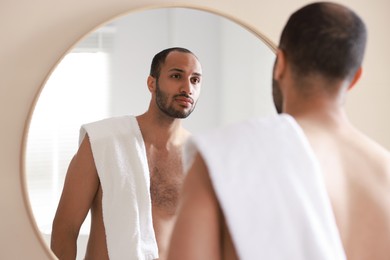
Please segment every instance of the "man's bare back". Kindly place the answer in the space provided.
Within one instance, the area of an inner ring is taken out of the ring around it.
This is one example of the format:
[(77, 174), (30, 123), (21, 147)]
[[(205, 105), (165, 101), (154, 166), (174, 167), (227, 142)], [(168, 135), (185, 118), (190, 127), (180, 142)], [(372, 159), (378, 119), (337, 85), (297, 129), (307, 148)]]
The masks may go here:
[[(390, 260), (390, 252), (388, 248), (390, 241), (390, 153), (346, 123), (334, 129), (330, 127), (327, 132), (322, 128), (314, 127), (309, 123), (302, 121), (300, 123), (307, 137), (320, 166), (336, 220), (337, 225), (346, 255), (348, 260)], [(217, 213), (208, 217), (218, 216), (220, 227), (219, 243), (220, 247), (220, 256), (226, 260), (237, 260), (238, 256), (222, 211), (212, 190), (209, 176), (204, 174), (206, 165), (202, 159), (198, 165), (195, 158), (197, 180), (190, 180), (187, 182), (199, 189), (206, 186), (207, 193), (213, 194), (205, 199), (202, 192), (197, 194), (205, 208), (212, 204)], [(202, 245), (199, 245), (198, 251), (202, 249)]]
[(336, 221), (346, 254), (348, 259), (372, 259), (381, 260), (390, 259), (390, 252), (388, 248), (390, 244), (390, 154), (385, 150), (348, 124), (340, 125), (336, 128), (328, 127), (326, 132), (323, 128), (316, 127), (304, 121), (300, 123), (304, 130), (320, 163), (328, 192), (336, 219)]

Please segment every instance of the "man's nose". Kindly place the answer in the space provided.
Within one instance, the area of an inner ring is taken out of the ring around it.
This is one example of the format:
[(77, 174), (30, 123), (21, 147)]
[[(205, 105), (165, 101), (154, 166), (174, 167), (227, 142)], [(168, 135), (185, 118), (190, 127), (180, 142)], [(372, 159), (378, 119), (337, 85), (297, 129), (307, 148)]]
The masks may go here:
[(185, 80), (182, 85), (181, 89), (180, 90), (181, 93), (185, 93), (189, 95), (193, 94), (192, 93), (192, 84), (190, 80)]

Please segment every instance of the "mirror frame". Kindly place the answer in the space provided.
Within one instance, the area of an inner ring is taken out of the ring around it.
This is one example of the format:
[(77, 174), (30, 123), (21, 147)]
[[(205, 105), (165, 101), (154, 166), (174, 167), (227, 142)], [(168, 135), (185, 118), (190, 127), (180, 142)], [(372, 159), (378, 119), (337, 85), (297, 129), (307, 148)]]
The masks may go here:
[(213, 14), (227, 19), (238, 25), (252, 34), (267, 46), (269, 47), (272, 52), (276, 53), (276, 45), (260, 31), (239, 19), (231, 15), (215, 10), (216, 9), (201, 7), (191, 3), (187, 4), (166, 4), (155, 6), (147, 6), (129, 9), (114, 16), (88, 31), (72, 44), (57, 61), (47, 74), (43, 82), (39, 88), (31, 105), (29, 111), (24, 127), (22, 143), (22, 153), (20, 162), (22, 170), (20, 176), (23, 195), (23, 199), (25, 207), (27, 210), (29, 221), (33, 228), (34, 235), (38, 240), (41, 247), (45, 252), (45, 253), (51, 260), (56, 258), (48, 246), (40, 232), (34, 217), (29, 198), (26, 176), (26, 170), (25, 166), (27, 138), (29, 128), (34, 110), (45, 84), (52, 73), (65, 56), (67, 54), (80, 42), (98, 28), (115, 20), (129, 14), (150, 10), (164, 8), (184, 8), (197, 10)]

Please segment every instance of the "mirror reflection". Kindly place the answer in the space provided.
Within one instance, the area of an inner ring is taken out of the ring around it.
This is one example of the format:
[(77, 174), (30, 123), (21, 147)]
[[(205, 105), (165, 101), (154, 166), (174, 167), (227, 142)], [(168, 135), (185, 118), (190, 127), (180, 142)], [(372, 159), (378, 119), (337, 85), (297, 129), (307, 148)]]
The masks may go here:
[[(33, 113), (27, 139), (26, 154), (26, 175), (30, 200), (36, 222), (45, 240), (50, 242), (51, 226), (61, 193), (67, 168), (78, 147), (79, 130), (82, 124), (113, 116), (142, 114), (148, 109), (150, 94), (146, 84), (152, 58), (155, 54), (163, 49), (175, 46), (185, 47), (195, 53), (202, 65), (203, 75), (202, 89), (196, 108), (189, 118), (183, 121), (184, 126), (193, 133), (216, 127), (257, 115), (267, 115), (275, 112), (272, 102), (271, 89), (271, 74), (274, 57), (272, 50), (257, 37), (242, 27), (227, 19), (204, 11), (181, 8), (168, 8), (133, 13), (115, 20), (91, 33), (81, 41), (66, 55), (53, 72), (42, 91)], [(81, 229), (78, 242), (78, 259), (82, 259), (89, 232), (89, 217)]]

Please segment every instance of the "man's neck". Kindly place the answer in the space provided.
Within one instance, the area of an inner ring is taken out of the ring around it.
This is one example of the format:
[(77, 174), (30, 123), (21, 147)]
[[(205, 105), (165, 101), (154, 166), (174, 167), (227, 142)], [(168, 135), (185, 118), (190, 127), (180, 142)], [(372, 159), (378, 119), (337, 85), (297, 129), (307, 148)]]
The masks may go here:
[[(344, 126), (349, 123), (345, 110), (344, 105), (347, 93), (348, 81), (331, 82), (323, 80), (321, 76), (313, 76), (305, 80), (303, 84), (307, 84), (307, 88), (312, 92), (302, 91), (303, 86), (294, 86), (294, 81), (289, 81), (291, 85), (285, 88), (284, 97), (283, 112), (291, 115), (298, 121), (314, 124), (321, 127), (337, 127)], [(333, 93), (328, 90), (333, 88)]]
[(163, 149), (168, 149), (173, 146), (181, 145), (188, 134), (188, 132), (182, 127), (180, 119), (164, 116), (154, 114), (147, 112), (143, 114), (136, 117), (145, 142), (145, 143)]
[(296, 104), (292, 103), (286, 106), (285, 113), (289, 114), (295, 118), (296, 120), (302, 127), (307, 126), (313, 127), (327, 131), (328, 130), (342, 131), (349, 127), (350, 123), (347, 116), (343, 105), (338, 102), (340, 101), (334, 100), (321, 99), (317, 100), (313, 99), (309, 101), (300, 100), (300, 101), (296, 100)]

